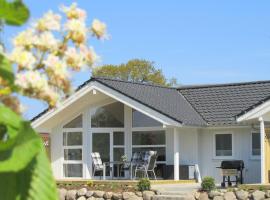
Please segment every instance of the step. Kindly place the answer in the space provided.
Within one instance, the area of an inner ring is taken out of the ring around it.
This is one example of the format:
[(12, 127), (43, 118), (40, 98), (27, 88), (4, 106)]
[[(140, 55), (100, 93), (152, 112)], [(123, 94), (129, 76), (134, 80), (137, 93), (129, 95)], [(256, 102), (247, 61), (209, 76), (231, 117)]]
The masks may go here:
[(156, 195), (154, 196), (153, 196), (152, 200), (192, 200), (195, 199), (191, 196), (187, 195), (181, 196), (183, 195)]

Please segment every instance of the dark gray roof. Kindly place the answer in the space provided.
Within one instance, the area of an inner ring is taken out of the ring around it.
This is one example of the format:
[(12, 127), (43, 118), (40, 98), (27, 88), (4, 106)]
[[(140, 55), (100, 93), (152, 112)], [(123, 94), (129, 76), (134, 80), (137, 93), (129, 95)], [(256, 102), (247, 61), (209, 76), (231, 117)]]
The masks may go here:
[(206, 120), (208, 124), (212, 125), (229, 124), (236, 124), (236, 117), (240, 115), (258, 105), (268, 99), (270, 95), (270, 81), (258, 81), (256, 82), (237, 83), (227, 84), (211, 85), (191, 86), (183, 87), (179, 88), (179, 90), (202, 117)]
[(177, 91), (177, 89), (173, 88), (158, 86), (156, 85), (125, 81), (106, 78), (93, 78), (92, 80), (96, 81), (121, 93), (157, 111), (162, 114), (179, 122), (186, 125), (193, 125), (197, 126), (206, 125), (205, 121), (202, 118), (194, 109), (185, 99), (182, 94)]
[[(147, 106), (160, 113), (185, 125), (195, 126), (216, 125), (223, 125), (236, 124), (236, 117), (240, 115), (267, 100), (270, 99), (270, 81), (263, 81), (240, 83), (208, 85), (190, 86), (185, 86), (178, 88), (173, 88), (165, 87), (149, 84), (125, 81), (115, 79), (96, 77), (94, 77), (82, 84), (77, 90), (81, 89), (90, 82), (94, 81), (98, 82), (131, 98), (142, 104)], [(47, 109), (31, 120), (35, 120), (47, 112)]]

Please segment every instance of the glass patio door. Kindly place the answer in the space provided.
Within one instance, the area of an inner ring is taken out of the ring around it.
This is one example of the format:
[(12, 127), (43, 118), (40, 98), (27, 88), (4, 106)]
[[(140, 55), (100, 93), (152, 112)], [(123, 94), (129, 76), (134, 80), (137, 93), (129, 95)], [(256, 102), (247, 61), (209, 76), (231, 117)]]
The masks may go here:
[[(124, 137), (124, 132), (122, 131), (114, 131), (112, 130), (109, 132), (99, 130), (92, 133), (92, 152), (99, 152), (101, 157), (102, 161), (103, 162), (122, 161), (121, 157), (125, 154)], [(112, 177), (123, 177), (124, 175), (125, 174), (119, 172), (120, 167), (119, 164), (111, 164), (111, 166), (107, 166), (106, 172), (106, 176), (111, 176), (110, 171), (110, 167), (113, 168), (114, 173)], [(97, 172), (96, 171), (95, 176), (99, 176), (102, 175), (102, 172)]]
[[(102, 162), (110, 162), (110, 149), (111, 151), (110, 144), (110, 133), (92, 133), (92, 152), (99, 152), (101, 157)], [(106, 171), (106, 176), (110, 176), (110, 170), (108, 165)], [(97, 172), (96, 171), (95, 176), (99, 176), (102, 175), (102, 172)]]

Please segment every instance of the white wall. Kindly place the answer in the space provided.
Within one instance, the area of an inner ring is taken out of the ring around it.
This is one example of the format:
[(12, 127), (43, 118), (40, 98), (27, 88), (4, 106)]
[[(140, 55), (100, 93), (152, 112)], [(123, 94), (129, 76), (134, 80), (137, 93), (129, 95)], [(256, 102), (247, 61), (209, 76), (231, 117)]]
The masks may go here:
[[(229, 131), (233, 133), (234, 141), (234, 159), (239, 159), (244, 160), (246, 168), (245, 171), (245, 182), (252, 183), (260, 181), (260, 160), (251, 159), (251, 128), (232, 128), (228, 129), (200, 128), (202, 129), (194, 128), (177, 128), (178, 137), (174, 139), (173, 128), (167, 127), (166, 130), (166, 165), (173, 165), (174, 161), (174, 140), (177, 139), (179, 143), (178, 147), (180, 155), (180, 165), (193, 164), (199, 164), (200, 171), (202, 176), (213, 176), (219, 183), (221, 180), (220, 170), (215, 167), (221, 166), (220, 165), (221, 160), (215, 159), (213, 149), (213, 137), (214, 133), (225, 132)], [(63, 168), (62, 164), (63, 160), (62, 137), (62, 132), (61, 127), (63, 122), (70, 118), (70, 121), (76, 113), (71, 113), (69, 112), (64, 115), (62, 122), (52, 130), (51, 137), (51, 163), (54, 175), (57, 179), (61, 179), (63, 174)], [(91, 137), (90, 124), (83, 126), (83, 137), (85, 141), (83, 143), (83, 160), (84, 168), (83, 170), (84, 178), (91, 178), (91, 161), (90, 157), (91, 147)], [(126, 153), (131, 159), (131, 108), (125, 105), (125, 131)], [(83, 120), (85, 124), (90, 121), (89, 111), (92, 106), (96, 106), (96, 104), (86, 105), (82, 110), (77, 110), (77, 113), (82, 112), (84, 117)]]
[(244, 160), (245, 165), (244, 178), (244, 183), (255, 183), (260, 181), (260, 160), (255, 160), (251, 158), (251, 128), (232, 128), (230, 129), (201, 129), (198, 134), (198, 152), (199, 164), (200, 170), (202, 177), (207, 176), (213, 176), (217, 182), (221, 182), (221, 178), (220, 169), (215, 168), (220, 166), (222, 159), (218, 159), (214, 158), (214, 133), (231, 132), (233, 135), (233, 143), (234, 155), (232, 159)]

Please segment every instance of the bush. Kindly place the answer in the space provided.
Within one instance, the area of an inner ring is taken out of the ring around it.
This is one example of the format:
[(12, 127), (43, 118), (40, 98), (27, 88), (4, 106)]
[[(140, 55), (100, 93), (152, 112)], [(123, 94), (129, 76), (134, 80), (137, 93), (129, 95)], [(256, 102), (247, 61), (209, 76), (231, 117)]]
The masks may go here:
[(210, 191), (214, 189), (215, 189), (215, 179), (213, 177), (207, 176), (203, 178), (201, 185), (202, 189), (206, 191)]
[(151, 184), (149, 180), (150, 179), (145, 178), (141, 178), (143, 179), (140, 179), (137, 185), (138, 190), (141, 191), (150, 190), (151, 188)]

